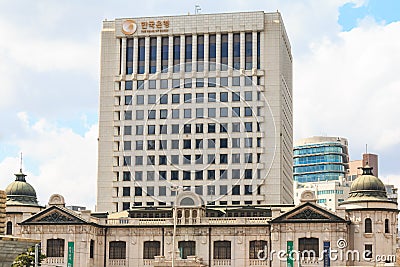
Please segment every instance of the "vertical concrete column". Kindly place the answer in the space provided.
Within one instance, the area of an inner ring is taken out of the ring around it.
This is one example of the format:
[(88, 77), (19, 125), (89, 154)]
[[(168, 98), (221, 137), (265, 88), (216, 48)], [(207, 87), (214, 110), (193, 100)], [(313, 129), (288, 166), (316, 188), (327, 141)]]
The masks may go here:
[(264, 65), (265, 56), (264, 53), (265, 42), (264, 41), (265, 36), (264, 32), (260, 32), (260, 69), (264, 69), (265, 66)]
[(209, 34), (204, 34), (204, 72), (208, 73), (209, 69)]
[(134, 39), (133, 57), (133, 75), (136, 75), (137, 74), (138, 66), (138, 39), (136, 36)]
[(240, 69), (243, 70), (245, 69), (245, 32), (240, 32)]
[(4, 235), (5, 234), (5, 230), (6, 212), (6, 194), (4, 191), (0, 191), (0, 235)]
[(150, 37), (145, 37), (145, 69), (144, 73), (147, 74), (149, 73), (149, 60), (150, 56), (149, 58), (150, 52)]
[(173, 36), (169, 36), (168, 53), (168, 72), (170, 75), (173, 71)]
[(180, 71), (181, 75), (183, 75), (185, 71), (185, 35), (180, 35), (180, 67)]
[(221, 61), (221, 35), (222, 34), (218, 33), (216, 35), (216, 70), (221, 70), (221, 65), (220, 67)]
[(192, 36), (192, 72), (196, 72), (197, 70), (197, 35), (195, 34), (193, 35)]
[(157, 47), (156, 64), (156, 73), (160, 73), (161, 71), (161, 46), (162, 38), (161, 36), (157, 36)]
[(120, 54), (121, 52), (120, 59), (120, 74), (125, 75), (126, 73), (126, 52), (127, 42), (127, 38), (123, 37), (125, 38), (122, 38), (121, 47)]

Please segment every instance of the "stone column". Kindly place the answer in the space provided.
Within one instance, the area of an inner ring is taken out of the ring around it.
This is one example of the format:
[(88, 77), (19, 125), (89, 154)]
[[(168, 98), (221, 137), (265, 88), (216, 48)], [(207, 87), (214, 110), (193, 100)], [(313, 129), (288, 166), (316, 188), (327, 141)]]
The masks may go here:
[(120, 74), (125, 75), (126, 73), (126, 52), (127, 42), (127, 38), (122, 38), (121, 47), (120, 68)]

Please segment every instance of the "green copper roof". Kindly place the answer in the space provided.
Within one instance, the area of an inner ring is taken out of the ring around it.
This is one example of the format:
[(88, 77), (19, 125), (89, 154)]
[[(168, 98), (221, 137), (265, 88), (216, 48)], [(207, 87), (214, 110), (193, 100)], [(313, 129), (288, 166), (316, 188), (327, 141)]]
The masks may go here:
[(351, 185), (349, 198), (345, 201), (347, 202), (364, 200), (368, 201), (369, 200), (388, 200), (386, 190), (383, 182), (372, 174), (372, 167), (366, 166), (362, 168), (364, 173), (356, 179)]
[(21, 169), (19, 174), (15, 174), (16, 178), (15, 181), (8, 185), (5, 191), (7, 196), (7, 200), (6, 205), (10, 206), (11, 205), (27, 205), (38, 206), (38, 203), (35, 189), (28, 183), (27, 183), (25, 179), (26, 175), (22, 173)]

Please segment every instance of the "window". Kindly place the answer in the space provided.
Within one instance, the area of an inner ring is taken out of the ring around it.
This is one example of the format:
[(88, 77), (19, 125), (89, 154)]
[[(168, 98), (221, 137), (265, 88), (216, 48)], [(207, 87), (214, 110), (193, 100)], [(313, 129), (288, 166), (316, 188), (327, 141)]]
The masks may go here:
[(203, 139), (195, 139), (195, 148), (198, 149), (203, 148)]
[(109, 259), (125, 259), (126, 257), (126, 242), (122, 241), (112, 241), (110, 242), (109, 243)]
[(164, 150), (167, 149), (167, 140), (159, 140), (159, 148), (160, 150)]
[(191, 118), (191, 109), (184, 109), (184, 118)]
[[(305, 253), (301, 255), (303, 255), (306, 257), (319, 257), (319, 239), (317, 238), (299, 238), (298, 242), (299, 246), (298, 245), (300, 253)], [(309, 252), (315, 252), (315, 255), (313, 255)]]
[(90, 258), (94, 258), (94, 250), (95, 242), (94, 240), (90, 240), (90, 253), (89, 251)]
[(232, 132), (240, 132), (240, 127), (241, 129), (240, 124), (240, 123), (232, 123)]
[[(253, 240), (255, 241), (250, 241), (249, 258), (250, 259), (259, 259), (259, 252), (261, 249), (265, 254), (267, 250), (268, 252), (267, 241), (259, 240)], [(267, 255), (260, 255), (262, 257), (267, 257)]]
[(152, 37), (151, 39), (150, 37), (150, 43), (149, 60), (149, 73), (155, 73), (156, 71), (156, 67), (157, 49), (157, 39), (156, 37)]
[[(155, 140), (148, 140), (147, 143), (147, 150), (155, 150)], [(141, 147), (143, 150), (143, 143)], [(139, 141), (137, 142), (141, 142), (143, 141)]]
[(160, 125), (160, 129), (159, 127), (160, 131), (159, 130), (160, 134), (167, 134), (167, 125)]
[(226, 77), (221, 77), (220, 80), (220, 84), (221, 88), (223, 86), (228, 86), (228, 78)]
[(220, 110), (220, 117), (227, 117), (228, 115), (228, 108), (226, 107), (221, 107)]
[(173, 72), (179, 72), (180, 70), (180, 36), (174, 36), (173, 39)]
[(196, 87), (200, 88), (198, 87), (204, 87), (204, 78), (197, 78), (196, 81)]
[(245, 147), (247, 148), (251, 148), (252, 147), (253, 139), (251, 137), (243, 139), (245, 140)]
[(180, 88), (180, 80), (178, 79), (173, 79), (172, 82), (172, 87), (175, 88)]
[(180, 101), (180, 95), (178, 94), (172, 94), (172, 103), (179, 103)]
[(371, 259), (373, 255), (372, 244), (365, 244), (364, 254), (364, 258), (369, 259)]
[(131, 141), (124, 141), (124, 150), (127, 151), (131, 150)]
[(156, 89), (156, 80), (149, 80), (148, 83), (148, 88), (151, 89)]
[(213, 185), (208, 185), (207, 188), (207, 195), (215, 195), (215, 186)]
[(220, 170), (220, 179), (227, 179), (227, 170)]
[(185, 124), (184, 127), (184, 133), (191, 133), (191, 124)]
[(6, 229), (6, 235), (12, 235), (12, 229), (13, 231), (12, 222), (7, 222)]
[(136, 113), (136, 120), (143, 120), (144, 118), (144, 111), (142, 110), (137, 110)]
[(47, 251), (46, 256), (49, 257), (64, 257), (64, 246), (65, 242), (64, 239), (48, 239), (47, 242)]
[(252, 33), (246, 33), (245, 36), (245, 69), (248, 70), (252, 69), (252, 54), (253, 56), (252, 48)]
[(185, 139), (187, 140), (183, 140), (183, 148), (186, 149), (191, 149), (191, 139)]
[(203, 171), (196, 171), (195, 174), (195, 180), (203, 180)]
[(208, 87), (216, 87), (216, 78), (214, 77), (210, 77), (212, 78), (208, 78)]
[(207, 143), (208, 141), (208, 148), (215, 148), (215, 139), (208, 139)]
[(138, 80), (137, 83), (137, 90), (143, 90), (144, 88), (144, 80)]
[(238, 92), (232, 92), (232, 101), (236, 102), (239, 101), (240, 101), (240, 93)]
[(191, 172), (189, 171), (183, 171), (183, 180), (191, 180)]
[(203, 65), (204, 57), (204, 35), (201, 35), (197, 36), (197, 72), (204, 71), (204, 63)]
[(192, 36), (185, 36), (185, 72), (191, 72), (192, 70)]
[(210, 180), (215, 180), (215, 170), (208, 170), (207, 173), (207, 179)]
[(232, 117), (240, 117), (240, 107), (233, 107), (232, 110)]
[(168, 95), (164, 94), (160, 96), (160, 104), (168, 104)]
[(215, 133), (216, 129), (215, 131), (215, 124), (213, 123), (209, 123), (208, 126), (208, 133)]
[(188, 256), (193, 256), (196, 254), (195, 247), (195, 241), (179, 241), (178, 244), (178, 246), (180, 254), (181, 259), (187, 259)]
[(124, 171), (123, 174), (123, 181), (130, 181), (131, 179), (131, 173), (128, 171)]
[(252, 110), (251, 107), (245, 107), (245, 116), (248, 117), (252, 116), (253, 112), (252, 114)]
[(135, 180), (137, 181), (141, 181), (143, 177), (143, 175), (142, 171), (135, 171)]
[(370, 218), (366, 218), (365, 221), (365, 233), (372, 233), (372, 220)]
[(231, 259), (231, 242), (229, 241), (214, 241), (214, 259)]
[(240, 86), (240, 77), (238, 76), (234, 77), (232, 77), (232, 86)]
[(156, 117), (156, 111), (154, 110), (149, 110), (148, 113), (148, 119), (155, 119)]
[(239, 153), (236, 153), (232, 154), (232, 163), (240, 163), (240, 154)]
[(166, 79), (161, 79), (160, 82), (160, 89), (167, 89), (168, 87), (168, 80)]
[(167, 172), (165, 171), (159, 171), (159, 180), (167, 180)]
[(216, 69), (216, 35), (214, 34), (209, 36), (209, 70), (212, 71)]
[(178, 109), (172, 109), (172, 119), (179, 119), (180, 110)]
[(191, 155), (183, 155), (183, 164), (191, 164)]
[(171, 180), (179, 180), (179, 171), (171, 171)]
[(227, 164), (228, 162), (228, 155), (226, 154), (220, 154), (220, 164)]
[(122, 210), (129, 210), (130, 208), (130, 202), (123, 202), (122, 205)]
[(215, 118), (216, 116), (216, 108), (208, 108), (208, 117), (211, 118)]
[(252, 195), (252, 185), (245, 185), (245, 190), (244, 194), (247, 195)]
[(161, 72), (166, 73), (168, 69), (168, 52), (169, 38), (167, 37), (162, 37), (161, 42)]
[(184, 81), (184, 88), (191, 88), (192, 86), (192, 79), (190, 78), (185, 78)]
[(208, 102), (216, 102), (216, 93), (208, 93)]
[(154, 171), (147, 171), (147, 181), (154, 181), (155, 174)]
[(222, 139), (220, 139), (220, 148), (227, 148), (228, 146), (228, 139), (224, 138)]
[(135, 187), (135, 196), (142, 196), (142, 188), (140, 187)]
[(238, 169), (232, 169), (232, 179), (240, 179), (240, 170)]
[(143, 135), (143, 125), (137, 125), (136, 128), (136, 135)]
[(252, 101), (252, 91), (245, 91), (245, 100), (248, 101)]
[(220, 188), (220, 195), (224, 195), (227, 194), (227, 185), (221, 185)]
[(136, 100), (136, 104), (139, 105), (143, 105), (144, 103), (144, 96), (142, 95), (137, 95)]
[(196, 108), (196, 118), (203, 118), (204, 116), (204, 109), (202, 108)]
[(252, 169), (245, 169), (245, 177), (243, 178), (248, 179), (252, 179)]
[(228, 93), (227, 92), (224, 92), (220, 93), (220, 102), (228, 102)]
[(132, 120), (132, 111), (124, 111), (124, 119), (127, 120)]
[(196, 124), (196, 133), (203, 133), (203, 124)]
[(233, 36), (233, 50), (232, 65), (234, 69), (240, 69), (240, 33), (234, 33)]
[(160, 155), (159, 158), (159, 165), (167, 165), (167, 156), (163, 155)]
[(160, 254), (160, 242), (158, 241), (146, 241), (144, 242), (143, 255), (143, 259), (154, 259), (155, 256), (159, 256)]
[(144, 74), (145, 72), (145, 38), (139, 38), (138, 41), (138, 55), (137, 66), (137, 70), (138, 74)]
[(232, 148), (240, 148), (240, 138), (232, 138)]
[(125, 90), (132, 90), (133, 86), (133, 85), (132, 81), (126, 81), (125, 84)]
[(131, 135), (132, 133), (132, 127), (130, 126), (124, 126), (124, 135)]
[(191, 101), (192, 95), (189, 93), (185, 94), (184, 95), (184, 103), (191, 103)]
[(245, 122), (245, 131), (248, 132), (252, 132), (253, 131), (252, 128), (252, 124), (253, 126), (252, 122)]
[(123, 196), (130, 196), (130, 187), (123, 187)]
[(227, 70), (228, 62), (228, 34), (222, 34), (221, 37), (221, 48), (220, 52), (221, 58), (220, 57), (221, 70)]
[(159, 189), (159, 196), (166, 196), (166, 187), (164, 186), (160, 186)]
[(171, 140), (171, 148), (174, 149), (179, 149), (179, 140)]
[(232, 195), (240, 195), (240, 185), (234, 185), (232, 188)]
[(136, 156), (135, 159), (135, 165), (143, 165), (143, 156)]
[(226, 123), (221, 123), (220, 126), (220, 131), (221, 133), (229, 131), (228, 130), (228, 124)]
[(171, 133), (174, 134), (178, 134), (179, 132), (179, 125), (177, 124), (172, 124), (172, 128)]
[(385, 219), (385, 233), (390, 233), (389, 220), (390, 219)]

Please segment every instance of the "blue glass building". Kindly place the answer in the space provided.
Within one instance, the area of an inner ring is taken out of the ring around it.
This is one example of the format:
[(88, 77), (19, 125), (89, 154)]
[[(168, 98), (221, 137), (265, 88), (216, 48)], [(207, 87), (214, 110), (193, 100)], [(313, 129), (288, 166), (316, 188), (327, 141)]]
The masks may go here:
[(310, 138), (302, 139), (296, 142), (294, 148), (294, 180), (301, 183), (308, 182), (313, 182), (333, 180), (339, 180), (339, 177), (346, 177), (349, 162), (348, 149), (348, 142), (346, 138), (332, 137), (312, 137)]

